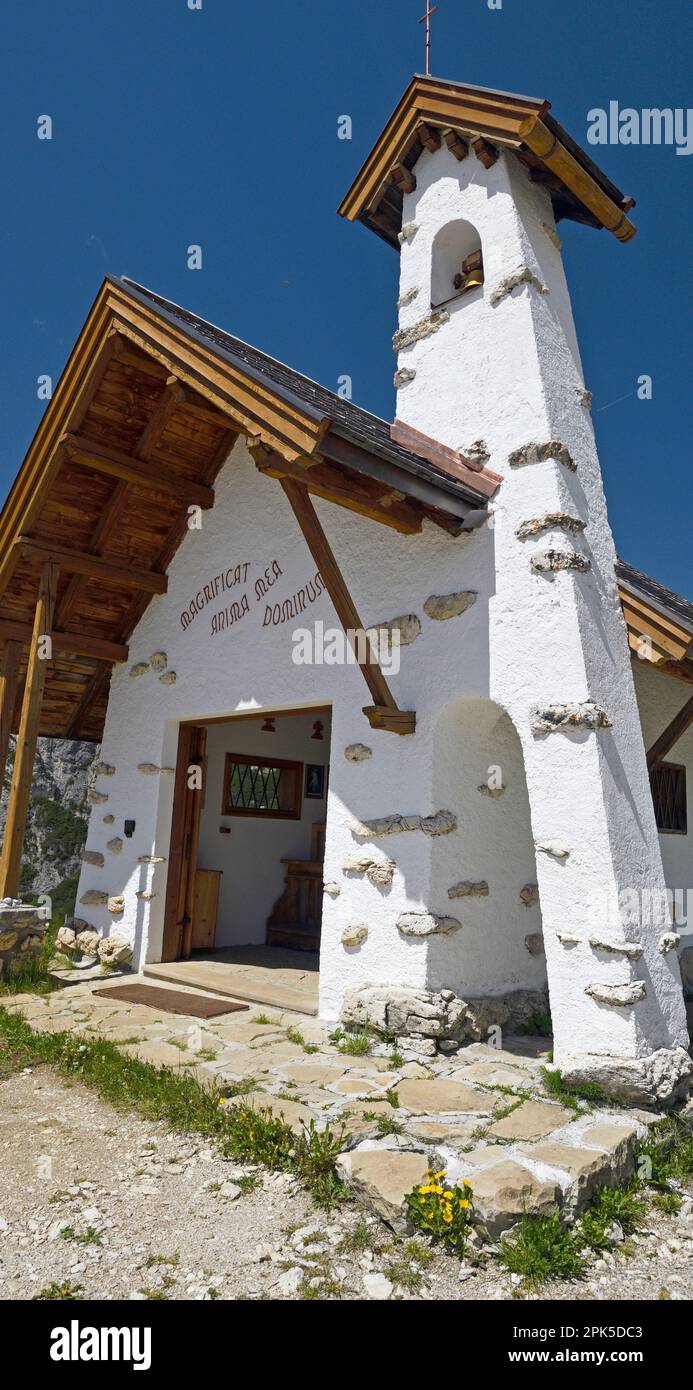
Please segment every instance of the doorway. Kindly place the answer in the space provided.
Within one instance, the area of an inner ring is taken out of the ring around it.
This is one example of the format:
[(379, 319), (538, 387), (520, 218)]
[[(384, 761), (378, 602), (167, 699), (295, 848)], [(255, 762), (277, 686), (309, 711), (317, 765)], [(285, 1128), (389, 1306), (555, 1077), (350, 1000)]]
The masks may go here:
[(331, 711), (328, 706), (237, 715), (179, 726), (161, 963), (191, 959), (257, 961), (261, 952), (264, 969), (284, 969), (295, 960), (297, 970), (318, 970), (329, 771)]

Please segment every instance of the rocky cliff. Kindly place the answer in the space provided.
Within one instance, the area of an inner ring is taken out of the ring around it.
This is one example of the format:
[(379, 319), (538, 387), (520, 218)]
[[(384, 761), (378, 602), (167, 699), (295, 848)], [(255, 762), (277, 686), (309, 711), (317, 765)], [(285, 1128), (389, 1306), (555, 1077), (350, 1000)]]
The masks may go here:
[[(98, 745), (70, 740), (39, 738), (33, 777), (29, 818), (25, 844), (20, 892), (22, 897), (34, 898), (47, 892), (53, 900), (53, 919), (59, 924), (73, 912), (82, 851), (86, 839), (89, 809), (86, 798), (91, 768), (98, 755)], [(4, 826), (7, 797), (15, 742), (13, 738), (8, 759), (8, 771), (0, 802), (0, 825)]]

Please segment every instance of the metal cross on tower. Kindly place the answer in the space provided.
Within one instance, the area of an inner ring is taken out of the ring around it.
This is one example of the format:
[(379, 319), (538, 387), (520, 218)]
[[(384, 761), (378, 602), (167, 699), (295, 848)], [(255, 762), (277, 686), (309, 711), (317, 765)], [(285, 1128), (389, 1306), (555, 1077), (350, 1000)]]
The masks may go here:
[(427, 0), (427, 6), (426, 13), (420, 18), (419, 23), (426, 23), (426, 39), (425, 52), (426, 56), (425, 67), (426, 75), (430, 77), (430, 58), (431, 36), (431, 19), (433, 14), (439, 9), (439, 5), (431, 5), (431, 0)]

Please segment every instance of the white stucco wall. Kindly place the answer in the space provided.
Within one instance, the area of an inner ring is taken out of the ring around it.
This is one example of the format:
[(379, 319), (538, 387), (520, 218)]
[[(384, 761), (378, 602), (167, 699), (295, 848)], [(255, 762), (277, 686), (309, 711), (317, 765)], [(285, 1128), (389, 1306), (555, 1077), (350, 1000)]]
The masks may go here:
[[(329, 763), (330, 713), (310, 714), (276, 719), (275, 734), (261, 732), (262, 720), (239, 720), (207, 727), (205, 798), (200, 820), (198, 868), (223, 871), (215, 946), (265, 943), (267, 919), (283, 889), (285, 872), (281, 857), (310, 858), (312, 823), (326, 820), (326, 800), (306, 798), (302, 785), (301, 819), (292, 820), (221, 814), (226, 753), (296, 761), (306, 764), (319, 764), (326, 767)], [(316, 718), (323, 723), (323, 740), (312, 738)]]
[[(370, 730), (360, 708), (371, 701), (357, 668), (293, 665), (290, 633), (314, 620), (336, 622), (326, 593), (320, 594), (298, 618), (266, 623), (267, 605), (282, 604), (314, 578), (314, 567), (285, 498), (275, 481), (259, 476), (241, 441), (217, 481), (215, 508), (185, 540), (169, 569), (169, 593), (153, 601), (129, 644), (133, 663), (163, 648), (178, 680), (164, 687), (152, 671), (136, 680), (124, 668), (115, 672), (102, 752), (117, 774), (99, 780), (110, 801), (94, 810), (89, 847), (100, 850), (113, 831), (103, 826), (103, 811), (137, 818), (136, 836), (100, 870), (86, 869), (79, 884), (126, 894), (120, 927), (133, 935), (137, 961), (160, 953), (166, 865), (143, 866), (137, 856), (167, 856), (173, 779), (139, 774), (140, 760), (172, 766), (179, 719), (329, 702), (334, 710), (325, 876), (342, 890), (324, 903), (320, 1012), (335, 1018), (346, 986), (362, 983), (451, 984), (464, 993), (539, 982), (544, 966), (519, 945), (525, 918), (513, 896), (531, 877), (532, 844), (562, 848), (561, 858), (538, 849), (536, 861), (558, 1059), (579, 1051), (636, 1057), (687, 1038), (676, 955), (659, 952), (659, 938), (669, 924), (664, 912), (646, 932), (624, 911), (608, 914), (619, 892), (657, 889), (664, 881), (602, 486), (561, 258), (555, 242), (550, 198), (509, 155), (487, 170), (472, 156), (459, 165), (445, 147), (416, 164), (417, 190), (405, 198), (404, 221), (419, 227), (402, 245), (400, 328), (412, 327), (430, 312), (431, 246), (443, 226), (462, 217), (478, 228), (484, 250), (485, 286), (449, 308), (448, 322), (399, 353), (398, 365), (415, 374), (398, 393), (397, 416), (432, 437), (463, 450), (482, 437), (488, 445), (491, 467), (504, 478), (489, 525), (454, 540), (426, 521), (421, 535), (407, 538), (324, 502), (316, 506), (365, 625), (414, 612), (422, 634), (402, 651), (402, 670), (390, 683), (400, 707), (417, 710), (417, 733), (409, 739)], [(427, 816), (442, 809), (457, 816), (457, 828), (445, 838), (416, 831), (370, 839), (369, 852), (393, 857), (397, 870), (387, 890), (344, 873), (344, 863), (365, 845), (352, 834), (355, 822), (397, 813)], [(537, 735), (531, 726), (534, 706), (590, 701), (608, 713), (609, 728)], [(447, 936), (413, 940), (396, 929), (400, 913), (416, 911), (458, 916), (463, 927)], [(237, 588), (207, 604), (186, 627), (180, 616), (205, 583), (239, 565), (247, 567)], [(521, 521), (566, 511), (587, 525), (580, 537), (555, 530), (524, 542), (515, 535)], [(513, 469), (508, 456), (525, 444), (559, 440), (577, 465), (574, 473), (554, 459)], [(529, 560), (546, 548), (577, 550), (591, 562), (587, 572), (534, 573)], [(484, 761), (507, 768), (508, 794), (486, 808), (470, 784)], [(461, 616), (440, 623), (424, 615), (426, 598), (473, 589), (477, 601)], [(593, 986), (645, 985), (645, 998), (629, 1007), (612, 1007), (586, 994)], [(489, 900), (447, 901), (449, 884), (464, 878), (488, 878)], [(246, 593), (248, 612), (224, 632), (214, 632), (212, 614)], [(589, 938), (642, 943), (642, 960), (595, 948)], [(358, 922), (368, 925), (368, 938), (360, 950), (344, 950), (340, 931)], [(358, 740), (373, 749), (370, 761), (346, 762), (343, 748)], [(255, 583), (275, 563), (280, 573), (267, 596), (256, 596)], [(525, 267), (534, 279), (496, 296), (510, 274)], [(113, 925), (105, 907), (86, 913), (104, 931)], [(459, 701), (492, 700), (470, 720)], [(152, 906), (135, 896), (147, 884)]]

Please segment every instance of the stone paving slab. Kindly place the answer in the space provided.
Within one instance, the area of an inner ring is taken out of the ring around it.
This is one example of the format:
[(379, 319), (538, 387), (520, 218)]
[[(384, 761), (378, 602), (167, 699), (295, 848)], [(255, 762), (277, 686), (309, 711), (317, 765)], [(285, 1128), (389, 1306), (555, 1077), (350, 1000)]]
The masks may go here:
[[(91, 992), (104, 978), (72, 980), (64, 988), (49, 996), (5, 996), (3, 1006), (26, 1017), (37, 1030), (74, 1031), (90, 1037), (103, 1036), (134, 1057), (196, 1076), (240, 1104), (281, 1113), (298, 1134), (313, 1119), (319, 1129), (328, 1122), (336, 1134), (345, 1125), (344, 1149), (339, 1166), (349, 1173), (355, 1192), (371, 1210), (400, 1228), (404, 1218), (403, 1197), (426, 1172), (429, 1162), (447, 1170), (450, 1182), (469, 1177), (480, 1217), (493, 1236), (517, 1221), (522, 1212), (576, 1214), (598, 1185), (623, 1181), (632, 1170), (636, 1139), (645, 1135), (654, 1117), (649, 1112), (592, 1106), (582, 1101), (571, 1111), (547, 1098), (540, 1077), (549, 1043), (542, 1039), (509, 1040), (501, 1051), (484, 1043), (471, 1044), (454, 1053), (401, 1063), (384, 1043), (374, 1043), (370, 1053), (352, 1057), (329, 1040), (334, 1025), (282, 1008), (205, 1021), (131, 1004), (94, 999)], [(256, 1087), (236, 1097), (238, 1084), (250, 1082)]]

